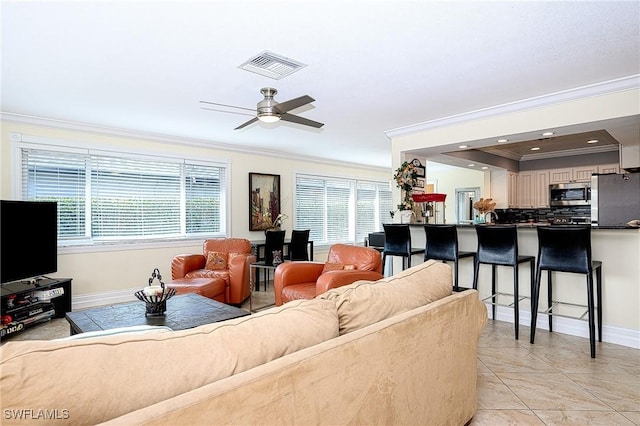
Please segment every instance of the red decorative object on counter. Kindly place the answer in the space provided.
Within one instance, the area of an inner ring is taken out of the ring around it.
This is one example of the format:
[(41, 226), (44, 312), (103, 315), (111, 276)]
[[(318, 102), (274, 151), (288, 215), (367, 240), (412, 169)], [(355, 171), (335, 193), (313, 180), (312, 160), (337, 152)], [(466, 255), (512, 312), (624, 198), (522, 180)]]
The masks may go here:
[(415, 203), (416, 202), (444, 202), (446, 198), (447, 194), (435, 193), (429, 193), (427, 194), (413, 194), (412, 197)]

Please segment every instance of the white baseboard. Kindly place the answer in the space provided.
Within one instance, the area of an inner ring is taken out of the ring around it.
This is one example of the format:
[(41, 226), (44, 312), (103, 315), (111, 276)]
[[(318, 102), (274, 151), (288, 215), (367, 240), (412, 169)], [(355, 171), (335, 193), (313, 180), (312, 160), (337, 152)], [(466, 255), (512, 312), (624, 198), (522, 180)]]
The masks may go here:
[(140, 290), (140, 288), (133, 288), (107, 292), (103, 293), (96, 293), (74, 296), (72, 299), (72, 307), (73, 311), (86, 309), (94, 307), (114, 304), (119, 303), (131, 302), (139, 300), (135, 296), (135, 292)]
[[(633, 348), (640, 349), (640, 331), (613, 326), (602, 325), (602, 341)], [(588, 323), (587, 321), (555, 316), (554, 321), (554, 333), (556, 332), (589, 339)], [(514, 322), (514, 316), (512, 308), (497, 306), (496, 320), (512, 323)], [(520, 325), (530, 327), (531, 315), (531, 311), (524, 311), (521, 309), (519, 313), (519, 321)], [(548, 314), (539, 313), (537, 319), (537, 329), (548, 330)], [(487, 304), (489, 318), (492, 318), (491, 305)]]

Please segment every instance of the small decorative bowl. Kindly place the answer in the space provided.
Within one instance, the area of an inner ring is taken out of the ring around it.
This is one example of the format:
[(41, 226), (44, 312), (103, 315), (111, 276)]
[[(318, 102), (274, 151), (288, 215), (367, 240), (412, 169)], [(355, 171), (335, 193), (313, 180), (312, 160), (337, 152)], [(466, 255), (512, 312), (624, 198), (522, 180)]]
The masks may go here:
[(144, 289), (139, 291), (135, 292), (135, 296), (140, 300), (146, 303), (146, 309), (145, 316), (164, 316), (166, 309), (166, 301), (177, 293), (175, 288), (163, 288), (161, 294), (151, 295), (147, 294)]

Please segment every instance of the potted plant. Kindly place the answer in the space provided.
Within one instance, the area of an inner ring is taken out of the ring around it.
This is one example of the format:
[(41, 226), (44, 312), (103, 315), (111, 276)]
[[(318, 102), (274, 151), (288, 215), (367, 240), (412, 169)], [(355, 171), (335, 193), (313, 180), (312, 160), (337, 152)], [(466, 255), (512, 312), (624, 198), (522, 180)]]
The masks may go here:
[(398, 210), (400, 211), (402, 223), (409, 223), (413, 211), (414, 203), (411, 195), (414, 187), (417, 182), (417, 171), (412, 163), (406, 161), (401, 164), (401, 166), (395, 171), (394, 178), (397, 188), (401, 189), (401, 203), (397, 205)]

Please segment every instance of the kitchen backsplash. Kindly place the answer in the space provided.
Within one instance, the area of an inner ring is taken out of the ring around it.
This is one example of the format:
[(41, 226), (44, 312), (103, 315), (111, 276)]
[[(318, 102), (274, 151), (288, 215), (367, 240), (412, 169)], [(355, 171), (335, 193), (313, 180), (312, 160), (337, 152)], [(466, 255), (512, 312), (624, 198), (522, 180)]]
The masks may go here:
[(571, 217), (590, 218), (591, 213), (590, 206), (573, 206), (569, 207), (558, 207), (550, 208), (528, 209), (517, 209), (513, 208), (507, 209), (495, 209), (498, 216), (496, 223), (504, 223), (539, 222), (547, 222), (552, 221), (558, 217)]

